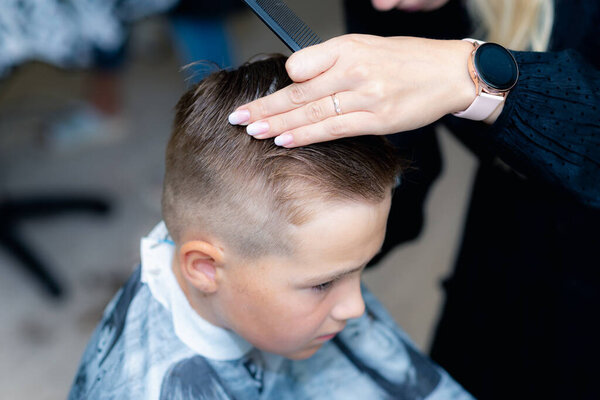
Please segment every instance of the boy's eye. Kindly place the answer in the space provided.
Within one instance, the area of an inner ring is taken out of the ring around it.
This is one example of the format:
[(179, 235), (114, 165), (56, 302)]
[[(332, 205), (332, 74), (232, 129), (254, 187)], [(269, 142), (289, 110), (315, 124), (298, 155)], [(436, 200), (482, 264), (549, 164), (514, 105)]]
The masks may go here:
[(318, 292), (322, 292), (327, 290), (333, 285), (334, 281), (330, 281), (317, 285), (313, 286), (312, 289)]

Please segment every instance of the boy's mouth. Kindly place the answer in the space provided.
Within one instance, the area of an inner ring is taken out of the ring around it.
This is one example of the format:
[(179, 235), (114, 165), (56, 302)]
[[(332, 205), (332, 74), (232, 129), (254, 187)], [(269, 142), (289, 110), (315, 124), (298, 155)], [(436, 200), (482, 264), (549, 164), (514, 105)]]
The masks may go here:
[(316, 338), (316, 340), (321, 341), (327, 341), (333, 339), (339, 332), (339, 331), (334, 333), (320, 336)]

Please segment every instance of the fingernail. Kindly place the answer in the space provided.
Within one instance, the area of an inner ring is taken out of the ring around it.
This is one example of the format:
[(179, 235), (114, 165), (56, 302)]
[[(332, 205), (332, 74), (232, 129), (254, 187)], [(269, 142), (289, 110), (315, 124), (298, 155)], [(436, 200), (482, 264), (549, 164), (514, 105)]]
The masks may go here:
[(291, 144), (293, 141), (293, 136), (290, 134), (286, 133), (276, 137), (274, 141), (274, 143), (278, 146), (285, 146)]
[(251, 124), (247, 126), (246, 130), (248, 134), (252, 136), (265, 133), (269, 130), (269, 124), (266, 122), (262, 121), (258, 121)]
[(247, 110), (237, 110), (230, 114), (228, 118), (229, 123), (233, 125), (237, 125), (242, 123), (248, 121), (250, 117), (250, 112)]

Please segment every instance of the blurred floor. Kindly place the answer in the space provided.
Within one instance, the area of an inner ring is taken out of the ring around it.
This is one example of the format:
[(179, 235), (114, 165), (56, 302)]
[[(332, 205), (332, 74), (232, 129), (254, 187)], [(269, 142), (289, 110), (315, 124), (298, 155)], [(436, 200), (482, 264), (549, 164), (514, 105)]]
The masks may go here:
[[(173, 115), (173, 107), (185, 88), (177, 59), (173, 53), (167, 26), (162, 18), (155, 18), (136, 25), (127, 63), (121, 74), (124, 113), (130, 128), (127, 134), (110, 143), (59, 151), (50, 150), (39, 141), (39, 126), (53, 113), (83, 96), (83, 81), (87, 72), (63, 71), (40, 64), (30, 64), (20, 68), (7, 80), (0, 82), (0, 194), (15, 197), (38, 193), (59, 194), (93, 193), (106, 197), (114, 204), (111, 214), (105, 217), (77, 213), (30, 221), (23, 226), (23, 233), (68, 289), (67, 297), (57, 302), (45, 295), (38, 284), (7, 254), (0, 251), (0, 373), (0, 399), (63, 399), (68, 391), (83, 349), (106, 304), (138, 262), (139, 239), (160, 219), (160, 197), (164, 150)], [(365, 281), (384, 302), (396, 319), (422, 349), (427, 350), (433, 325), (441, 303), (440, 280), (449, 271), (459, 238), (464, 209), (475, 161), (453, 138), (441, 132), (446, 167), (428, 200), (426, 228), (419, 241), (398, 248), (377, 267), (365, 274)], [(285, 47), (250, 12), (232, 17), (229, 24), (239, 61), (258, 53), (287, 52)], [(290, 5), (324, 40), (344, 32), (339, 2), (290, 1)]]

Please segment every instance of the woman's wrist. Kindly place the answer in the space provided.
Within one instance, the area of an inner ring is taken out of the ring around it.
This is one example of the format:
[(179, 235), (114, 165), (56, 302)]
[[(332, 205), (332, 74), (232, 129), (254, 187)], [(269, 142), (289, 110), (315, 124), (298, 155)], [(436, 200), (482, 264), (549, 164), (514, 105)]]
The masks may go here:
[(469, 59), (473, 50), (472, 44), (462, 40), (452, 40), (448, 41), (451, 48), (453, 61), (448, 64), (454, 68), (450, 72), (451, 80), (450, 91), (448, 95), (450, 96), (450, 108), (449, 113), (453, 113), (463, 111), (469, 107), (475, 99), (477, 95), (476, 91), (476, 87), (469, 73), (468, 66)]

